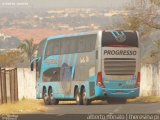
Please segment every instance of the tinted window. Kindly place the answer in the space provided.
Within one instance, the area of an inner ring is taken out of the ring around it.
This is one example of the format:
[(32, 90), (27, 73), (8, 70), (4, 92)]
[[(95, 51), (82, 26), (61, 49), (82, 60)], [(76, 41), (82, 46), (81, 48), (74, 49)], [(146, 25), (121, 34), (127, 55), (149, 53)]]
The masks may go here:
[(61, 43), (61, 54), (66, 54), (75, 53), (90, 52), (95, 49), (96, 39), (97, 35), (95, 34), (92, 34), (88, 35), (78, 36), (68, 37), (60, 39)]
[(78, 52), (81, 52), (79, 53), (84, 52), (90, 52), (95, 49), (95, 47), (97, 36), (96, 34), (91, 34), (93, 35), (87, 35), (78, 37), (77, 39), (80, 39), (77, 41), (78, 47)]
[(37, 57), (41, 57), (40, 58), (37, 62), (36, 60), (36, 79), (39, 80), (40, 76), (41, 69), (42, 61), (42, 55), (44, 50), (45, 42), (46, 44), (46, 39), (42, 40), (39, 44), (38, 49)]
[(68, 66), (65, 62), (60, 69), (60, 77), (61, 81), (67, 81), (71, 80), (72, 67)]
[(60, 68), (51, 68), (49, 69), (43, 73), (43, 81), (46, 82), (59, 81), (60, 79)]
[(40, 57), (42, 56), (44, 48), (46, 41), (46, 39), (42, 40), (39, 44), (38, 48), (38, 52), (37, 56)]
[(66, 37), (68, 38), (64, 38), (60, 39), (61, 47), (61, 54), (67, 54), (72, 53), (76, 53), (78, 50), (77, 46), (78, 46), (76, 38), (70, 37)]
[(76, 36), (70, 37), (60, 38), (56, 40), (49, 40), (47, 46), (46, 51), (46, 55), (45, 57), (51, 56), (51, 55), (68, 54), (75, 53), (90, 52), (94, 50), (95, 49), (96, 39), (97, 35), (95, 34), (89, 34), (91, 35)]
[(46, 82), (59, 81), (64, 82), (62, 81), (67, 81), (71, 80), (72, 67), (71, 67), (64, 63), (60, 69), (60, 67), (56, 68), (51, 68), (49, 69), (43, 73), (43, 81)]
[(46, 53), (45, 57), (47, 57), (52, 55), (56, 55), (60, 54), (60, 41), (58, 40), (49, 40), (47, 46), (46, 51)]
[(121, 45), (125, 46), (138, 47), (138, 37), (136, 32), (103, 32), (102, 35), (102, 47), (109, 46), (107, 47), (112, 46), (116, 46)]

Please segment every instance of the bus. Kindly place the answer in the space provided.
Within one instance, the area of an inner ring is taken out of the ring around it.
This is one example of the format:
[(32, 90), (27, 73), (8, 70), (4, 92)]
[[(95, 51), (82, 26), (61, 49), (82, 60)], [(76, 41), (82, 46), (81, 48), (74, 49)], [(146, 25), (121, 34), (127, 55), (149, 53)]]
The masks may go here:
[[(31, 70), (35, 70), (33, 66), (36, 66), (37, 85), (36, 86), (36, 95), (38, 99), (43, 99), (46, 105), (57, 104), (61, 101), (71, 100), (75, 100), (77, 105), (86, 105), (90, 104), (94, 100), (106, 100), (110, 104), (116, 103), (120, 103), (124, 104), (130, 98), (134, 98), (139, 96), (140, 84), (140, 54), (139, 37), (138, 32), (134, 31), (124, 31), (120, 30), (110, 31), (100, 31), (84, 32), (77, 34), (62, 35), (49, 37), (45, 39), (40, 42), (37, 55), (32, 61), (31, 66)], [(35, 63), (36, 61), (36, 65), (32, 65)]]

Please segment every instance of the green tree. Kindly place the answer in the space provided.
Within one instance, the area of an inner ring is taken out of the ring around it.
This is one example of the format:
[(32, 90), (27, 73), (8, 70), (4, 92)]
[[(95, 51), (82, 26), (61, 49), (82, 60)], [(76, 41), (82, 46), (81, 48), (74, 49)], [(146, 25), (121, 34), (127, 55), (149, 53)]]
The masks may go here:
[(32, 58), (32, 57), (34, 54), (37, 48), (37, 45), (32, 42), (35, 40), (31, 39), (27, 39), (23, 42), (22, 42), (18, 48), (22, 49), (25, 54), (27, 55), (29, 62), (31, 62)]

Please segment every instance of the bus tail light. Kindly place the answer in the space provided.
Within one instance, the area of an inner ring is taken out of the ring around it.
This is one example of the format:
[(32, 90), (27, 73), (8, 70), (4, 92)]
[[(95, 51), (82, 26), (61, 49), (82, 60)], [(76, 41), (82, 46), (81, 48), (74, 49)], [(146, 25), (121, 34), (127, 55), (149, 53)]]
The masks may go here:
[(137, 80), (136, 83), (135, 87), (140, 87), (140, 72), (138, 72)]
[(101, 87), (101, 88), (105, 88), (102, 77), (102, 72), (98, 72), (97, 77), (97, 85)]

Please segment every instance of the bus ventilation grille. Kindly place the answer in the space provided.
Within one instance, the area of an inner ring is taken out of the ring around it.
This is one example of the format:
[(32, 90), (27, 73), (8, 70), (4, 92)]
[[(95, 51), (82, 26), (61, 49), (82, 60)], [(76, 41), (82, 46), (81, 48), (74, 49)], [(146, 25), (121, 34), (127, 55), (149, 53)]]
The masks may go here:
[(105, 58), (104, 61), (104, 71), (106, 75), (134, 75), (136, 68), (136, 61), (135, 59), (125, 58)]

